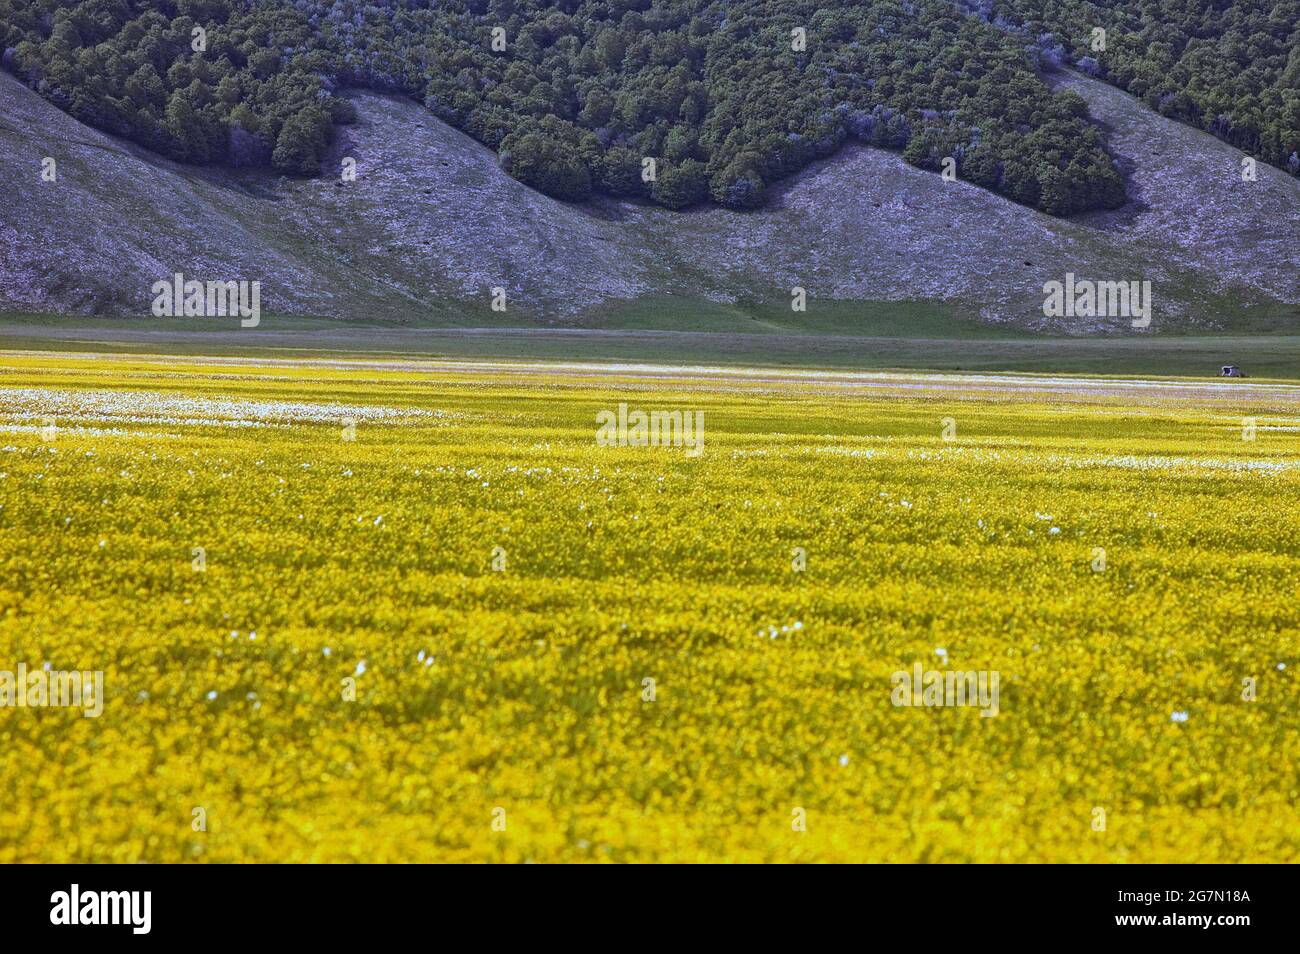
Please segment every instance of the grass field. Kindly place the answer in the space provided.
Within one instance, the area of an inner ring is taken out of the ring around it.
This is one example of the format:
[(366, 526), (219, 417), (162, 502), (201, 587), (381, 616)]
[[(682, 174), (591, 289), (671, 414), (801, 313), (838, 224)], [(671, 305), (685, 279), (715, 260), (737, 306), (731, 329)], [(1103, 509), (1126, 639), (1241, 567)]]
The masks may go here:
[[(70, 708), (0, 708), (0, 861), (688, 860), (1053, 861), (1294, 861), (1300, 858), (1300, 727), (1294, 719), (1300, 658), (1300, 390), (1286, 386), (1149, 384), (893, 375), (556, 373), (464, 364), (241, 360), (3, 353), (0, 366), (0, 669), (103, 670), (105, 700), (97, 719)], [(596, 416), (619, 407), (704, 412), (704, 448), (599, 446)], [(966, 706), (898, 706), (894, 675), (923, 668), (998, 675), (997, 714)]]
[(356, 322), (269, 315), (254, 329), (240, 329), (238, 319), (111, 318), (23, 313), (0, 313), (0, 348), (81, 352), (319, 357), (361, 354), (461, 358), (644, 361), (681, 365), (712, 364), (806, 368), (942, 370), (1211, 377), (1225, 364), (1239, 364), (1251, 377), (1300, 379), (1300, 342), (1296, 316), (1254, 315), (1226, 334), (1142, 333), (1071, 337), (1030, 334), (973, 320), (968, 309), (944, 303), (821, 303), (815, 311), (796, 318), (778, 309), (713, 305), (706, 308), (661, 302), (612, 311), (589, 323), (568, 325), (505, 324), (464, 327), (360, 324)]

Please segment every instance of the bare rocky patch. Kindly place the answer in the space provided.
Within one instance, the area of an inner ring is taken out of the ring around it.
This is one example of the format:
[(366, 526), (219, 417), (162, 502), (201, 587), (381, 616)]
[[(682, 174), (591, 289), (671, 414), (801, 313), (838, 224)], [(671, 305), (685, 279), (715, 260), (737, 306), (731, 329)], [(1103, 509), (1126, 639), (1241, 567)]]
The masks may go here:
[[(148, 313), (151, 284), (177, 271), (199, 279), (261, 280), (264, 311), (417, 324), (563, 323), (611, 303), (651, 296), (730, 302), (788, 302), (791, 287), (805, 287), (812, 307), (820, 300), (963, 302), (985, 321), (1072, 333), (1128, 329), (1126, 319), (1044, 319), (1042, 285), (1073, 272), (1079, 279), (1152, 281), (1156, 299), (1154, 327), (1213, 329), (1226, 326), (1221, 301), (1300, 304), (1300, 182), (1262, 164), (1255, 184), (1240, 181), (1240, 153), (1211, 137), (1152, 113), (1131, 97), (1099, 82), (1071, 74), (1062, 81), (1087, 99), (1131, 181), (1134, 203), (1116, 212), (1063, 221), (1019, 206), (982, 189), (914, 169), (895, 154), (854, 145), (787, 182), (765, 209), (746, 213), (711, 207), (682, 213), (607, 198), (576, 206), (547, 198), (506, 176), (491, 152), (404, 98), (356, 93), (361, 122), (344, 130), (327, 161), (332, 174), (313, 181), (177, 165), (82, 126), (7, 76), (0, 77), (0, 304), (8, 308), (93, 313)], [(40, 182), (40, 159), (49, 154), (59, 161), (59, 182)], [(488, 308), (494, 286), (506, 288), (509, 311), (503, 317)], [(357, 182), (336, 180), (345, 155), (357, 160)]]

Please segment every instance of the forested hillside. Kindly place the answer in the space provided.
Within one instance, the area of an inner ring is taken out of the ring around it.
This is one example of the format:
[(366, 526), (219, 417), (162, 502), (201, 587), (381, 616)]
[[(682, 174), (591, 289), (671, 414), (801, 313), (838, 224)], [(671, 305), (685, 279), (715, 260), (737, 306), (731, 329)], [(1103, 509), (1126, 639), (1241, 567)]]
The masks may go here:
[[(582, 200), (593, 192), (646, 198), (673, 209), (710, 201), (738, 209), (762, 205), (769, 185), (853, 140), (897, 150), (914, 165), (937, 170), (951, 156), (959, 177), (1054, 215), (1119, 206), (1126, 199), (1123, 181), (1077, 94), (1051, 91), (1038, 70), (1083, 55), (1074, 39), (1095, 13), (1089, 3), (1002, 0), (973, 17), (947, 0), (760, 0), (738, 4), (724, 0), (452, 0), (446, 3), (188, 0), (145, 3), (132, 0), (0, 0), (0, 41), (4, 66), (74, 117), (181, 161), (271, 167), (295, 175), (316, 175), (336, 125), (355, 118), (340, 90), (349, 86), (404, 93), (496, 151), (507, 173), (553, 197)], [(1295, 41), (1279, 17), (1299, 1), (1242, 0), (1233, 7), (1271, 9), (1267, 50), (1251, 37), (1244, 50), (1265, 52), (1268, 64), (1237, 74), (1183, 41), (1169, 47), (1190, 91), (1178, 100), (1157, 41), (1120, 39), (1125, 30), (1166, 16), (1134, 1), (1133, 26), (1115, 29), (1114, 51), (1082, 64), (1157, 100), (1161, 110), (1200, 122), (1202, 106), (1229, 118), (1205, 126), (1279, 164), (1297, 144)], [(1198, 22), (1230, 47), (1254, 20), (1207, 15)], [(1189, 2), (1168, 15), (1191, 18)]]
[[(1263, 160), (1295, 174), (1300, 173), (1300, 0), (1108, 0), (1104, 4), (1079, 0), (977, 0), (984, 15), (1023, 25), (1048, 56), (1076, 61), (1087, 72), (1103, 78), (1143, 99), (1152, 109), (1198, 127)], [(1104, 36), (1093, 36), (1096, 29), (1105, 30)]]

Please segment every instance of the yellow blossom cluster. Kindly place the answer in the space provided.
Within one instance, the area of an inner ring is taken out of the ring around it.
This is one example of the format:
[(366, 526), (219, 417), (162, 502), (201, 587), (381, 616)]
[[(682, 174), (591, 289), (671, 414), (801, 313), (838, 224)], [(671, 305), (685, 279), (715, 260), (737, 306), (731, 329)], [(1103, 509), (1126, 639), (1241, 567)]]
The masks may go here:
[[(0, 355), (0, 672), (103, 672), (103, 714), (50, 705), (0, 707), (0, 861), (1296, 861), (1300, 856), (1297, 668), (1300, 664), (1300, 425), (1290, 391), (1262, 387), (1233, 398), (1175, 386), (1043, 388), (1022, 381), (783, 374), (676, 374), (411, 362)], [(619, 407), (703, 413), (703, 448), (598, 444), (597, 419)], [(958, 703), (898, 705), (898, 674), (921, 670), (997, 676), (997, 713)]]

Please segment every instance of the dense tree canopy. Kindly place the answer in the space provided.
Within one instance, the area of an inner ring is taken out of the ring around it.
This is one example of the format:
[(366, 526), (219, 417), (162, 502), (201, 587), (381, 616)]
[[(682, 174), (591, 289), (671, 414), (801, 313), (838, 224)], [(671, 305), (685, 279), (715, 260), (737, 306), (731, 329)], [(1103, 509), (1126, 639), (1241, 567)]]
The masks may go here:
[[(1041, 46), (1134, 94), (1160, 113), (1202, 128), (1246, 152), (1294, 174), (1300, 173), (1300, 0), (1107, 0), (1103, 4), (1086, 0), (984, 0), (983, 13), (1003, 22), (1020, 24), (1024, 33), (1038, 38)], [(1104, 49), (1095, 49), (1097, 39), (1104, 39)], [(1104, 37), (1093, 37), (1096, 29), (1105, 30)]]
[[(1124, 184), (1079, 96), (1051, 91), (1038, 71), (1071, 58), (1145, 97), (1163, 112), (1195, 122), (1281, 166), (1300, 143), (1295, 0), (1240, 0), (1224, 10), (1199, 0), (1121, 0), (1107, 11), (1083, 0), (966, 0), (965, 10), (948, 0), (478, 0), (355, 2), (348, 0), (165, 0), (153, 4), (126, 0), (0, 0), (0, 42), (5, 66), (75, 117), (186, 162), (269, 165), (289, 174), (317, 175), (334, 126), (355, 117), (339, 88), (352, 86), (404, 93), (499, 152), (504, 169), (523, 182), (562, 199), (582, 199), (594, 192), (647, 198), (675, 209), (710, 200), (736, 209), (760, 206), (769, 185), (853, 140), (902, 151), (908, 162), (937, 170), (951, 156), (960, 177), (1055, 215), (1118, 205), (1125, 201)], [(1093, 54), (1083, 41), (1097, 22), (1112, 29), (1110, 50)], [(1158, 25), (1180, 24), (1171, 36)]]

